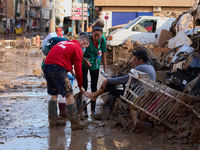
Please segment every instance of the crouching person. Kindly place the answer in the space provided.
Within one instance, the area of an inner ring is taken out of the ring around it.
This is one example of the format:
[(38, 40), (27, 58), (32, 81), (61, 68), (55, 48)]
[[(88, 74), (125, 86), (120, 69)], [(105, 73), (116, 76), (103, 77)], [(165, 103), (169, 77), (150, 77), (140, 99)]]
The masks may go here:
[[(119, 89), (118, 90), (117, 85), (123, 84), (125, 88), (125, 84), (128, 82), (129, 76), (129, 74), (127, 74), (127, 75), (119, 77), (111, 78), (104, 80), (102, 84), (100, 89), (93, 93), (91, 93), (86, 91), (85, 90), (83, 94), (87, 97), (94, 101), (96, 100), (98, 96), (105, 92), (109, 92), (108, 98), (104, 104), (101, 113), (97, 114), (92, 114), (91, 117), (93, 117), (95, 119), (108, 119), (113, 108), (115, 104), (116, 98), (119, 97), (124, 94), (124, 89)], [(139, 50), (135, 52), (133, 52), (132, 64), (133, 63), (135, 67), (134, 69), (148, 74), (151, 79), (154, 80), (156, 79), (156, 75), (155, 70), (152, 65), (148, 62), (148, 56), (145, 50)]]
[(82, 49), (83, 49), (89, 46), (89, 40), (87, 36), (86, 35), (82, 35), (76, 40), (68, 41), (64, 41), (60, 42), (54, 46), (47, 56), (44, 63), (44, 67), (43, 70), (45, 78), (47, 82), (47, 91), (51, 96), (48, 106), (48, 110), (49, 126), (51, 127), (65, 125), (65, 122), (61, 120), (58, 120), (57, 113), (57, 100), (58, 94), (59, 94), (66, 98), (66, 112), (69, 119), (71, 123), (71, 126), (72, 130), (75, 130), (83, 128), (90, 124), (88, 123), (90, 122), (81, 122), (79, 118), (77, 109), (75, 101), (73, 95), (73, 90), (69, 79), (66, 74), (70, 71), (72, 70), (72, 65), (74, 65), (74, 68), (79, 89), (82, 94), (85, 90), (82, 86), (83, 79), (82, 81), (82, 64), (83, 54)]

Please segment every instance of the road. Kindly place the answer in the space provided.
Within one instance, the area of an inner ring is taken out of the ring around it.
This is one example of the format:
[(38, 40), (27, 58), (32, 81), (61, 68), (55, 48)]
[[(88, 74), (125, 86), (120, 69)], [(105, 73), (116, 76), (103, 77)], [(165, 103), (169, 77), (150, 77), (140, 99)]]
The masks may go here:
[[(184, 144), (185, 141), (168, 138), (167, 142), (165, 136), (172, 136), (165, 133), (156, 132), (154, 136), (149, 136), (149, 132), (139, 132), (131, 133), (124, 131), (122, 127), (112, 128), (112, 126), (115, 122), (113, 120), (99, 121), (94, 120), (90, 117), (87, 119), (93, 122), (86, 129), (75, 131), (71, 131), (69, 120), (65, 120), (67, 125), (63, 127), (59, 127), (49, 128), (48, 123), (48, 119), (47, 108), (48, 106), (45, 80), (41, 74), (41, 63), (44, 56), (39, 49), (34, 49), (30, 51), (19, 49), (5, 49), (1, 48), (0, 51), (0, 108), (0, 149), (3, 150), (48, 150), (63, 150), (67, 149), (72, 150), (113, 150), (117, 149), (124, 150), (145, 150), (149, 149), (164, 150), (170, 149), (179, 150), (185, 150), (198, 149), (198, 145)], [(99, 112), (103, 102), (99, 97), (97, 103), (97, 112)], [(74, 93), (78, 93), (78, 88), (75, 80), (73, 87), (74, 89)], [(99, 87), (104, 78), (101, 74), (98, 85)], [(105, 127), (100, 125), (105, 124)]]

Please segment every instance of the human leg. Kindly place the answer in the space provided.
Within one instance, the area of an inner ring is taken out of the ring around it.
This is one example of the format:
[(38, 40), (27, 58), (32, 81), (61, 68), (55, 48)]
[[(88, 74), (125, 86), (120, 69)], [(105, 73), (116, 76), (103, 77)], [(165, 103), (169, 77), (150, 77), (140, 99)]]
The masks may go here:
[(89, 125), (89, 121), (80, 121), (78, 114), (78, 112), (76, 104), (74, 99), (73, 94), (69, 94), (71, 95), (66, 96), (66, 109), (67, 115), (71, 123), (71, 128), (72, 130), (76, 130), (81, 129)]
[(54, 65), (44, 65), (43, 72), (44, 70), (44, 75), (47, 82), (48, 95), (49, 93), (51, 96), (51, 97), (48, 103), (48, 110), (49, 126), (51, 127), (63, 125), (65, 125), (65, 122), (63, 121), (58, 120), (57, 113), (57, 100), (58, 94), (59, 92), (57, 86), (59, 85), (59, 81), (61, 81), (56, 79), (59, 79), (60, 74), (58, 66)]
[(108, 85), (107, 80), (104, 80), (100, 88), (100, 90), (99, 88), (96, 92), (92, 93), (85, 91), (83, 94), (87, 97), (91, 99), (93, 101), (95, 101), (99, 95), (103, 94), (104, 92), (108, 92), (114, 89), (116, 85), (114, 84), (109, 84)]
[(64, 96), (63, 98), (63, 96), (59, 94), (57, 99), (59, 108), (59, 117), (66, 118), (67, 118), (66, 109), (65, 110), (66, 100)]
[[(77, 107), (74, 99), (73, 92), (72, 88), (71, 83), (68, 77), (64, 75), (64, 72), (66, 72), (66, 71), (62, 71), (62, 74), (60, 74), (60, 78), (57, 78), (57, 80), (55, 82), (56, 87), (59, 92), (59, 94), (66, 98), (66, 107), (65, 105), (67, 115), (71, 123), (71, 126), (72, 130), (82, 129), (83, 128), (90, 124), (89, 123), (88, 121), (84, 122), (81, 122), (79, 118), (78, 113)], [(58, 71), (59, 73), (59, 70)]]
[[(99, 76), (99, 69), (95, 70), (90, 70), (91, 82), (91, 90), (92, 92), (96, 92), (97, 90), (97, 84)], [(95, 113), (96, 101), (91, 101), (91, 112), (94, 113)]]
[(110, 116), (110, 113), (113, 109), (115, 104), (116, 98), (120, 96), (121, 95), (123, 95), (124, 91), (125, 90), (119, 90), (115, 88), (111, 89), (113, 90), (110, 90), (108, 97), (108, 98), (104, 104), (103, 105), (102, 111), (100, 113), (96, 114), (92, 114), (91, 117), (95, 119), (103, 119), (107, 120)]

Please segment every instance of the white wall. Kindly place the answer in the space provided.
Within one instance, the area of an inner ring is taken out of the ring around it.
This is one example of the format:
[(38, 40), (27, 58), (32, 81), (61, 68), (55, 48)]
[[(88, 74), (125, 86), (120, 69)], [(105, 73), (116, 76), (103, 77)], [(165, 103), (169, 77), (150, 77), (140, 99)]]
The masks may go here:
[[(100, 12), (100, 15), (99, 15), (102, 20), (103, 18), (104, 22), (105, 26), (104, 25), (103, 32), (106, 32), (111, 26), (112, 28), (112, 12), (107, 12), (109, 11), (105, 12)], [(106, 20), (105, 18), (107, 15), (108, 19)]]

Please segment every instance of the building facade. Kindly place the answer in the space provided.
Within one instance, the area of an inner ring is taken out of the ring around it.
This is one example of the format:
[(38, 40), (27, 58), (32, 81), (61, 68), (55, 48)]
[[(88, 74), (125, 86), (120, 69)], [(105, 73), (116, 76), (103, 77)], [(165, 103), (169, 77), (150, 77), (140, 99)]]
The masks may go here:
[(114, 2), (111, 0), (94, 0), (94, 4), (97, 9), (98, 7), (99, 13), (99, 17), (103, 19), (106, 25), (104, 28), (104, 31), (108, 29), (110, 27), (118, 25), (127, 23), (131, 20), (135, 19), (136, 17), (145, 15), (150, 16), (156, 16), (160, 15), (161, 16), (165, 16), (168, 14), (173, 12), (175, 14), (180, 14), (187, 11), (189, 8), (193, 6), (194, 2), (194, 0), (161, 0), (148, 0), (150, 1), (142, 0), (131, 0), (133, 1), (127, 0), (115, 0)]
[[(13, 31), (15, 27), (20, 25), (23, 29), (24, 32), (29, 31), (44, 30), (45, 27), (48, 26), (50, 17), (50, 0), (21, 0), (23, 1), (17, 0), (7, 0), (7, 27), (8, 25), (12, 31)], [(5, 21), (6, 12), (5, 10), (6, 6), (4, 3), (0, 1), (0, 23), (2, 28)], [(3, 13), (1, 15), (1, 11), (5, 12)], [(6, 0), (3, 0), (1, 1), (5, 1), (6, 3)], [(1, 17), (1, 16), (5, 16), (3, 17)], [(1, 9), (2, 7), (2, 11)]]
[(6, 20), (5, 22), (6, 18), (6, 0), (0, 0), (0, 32), (2, 32), (2, 27), (6, 25)]

